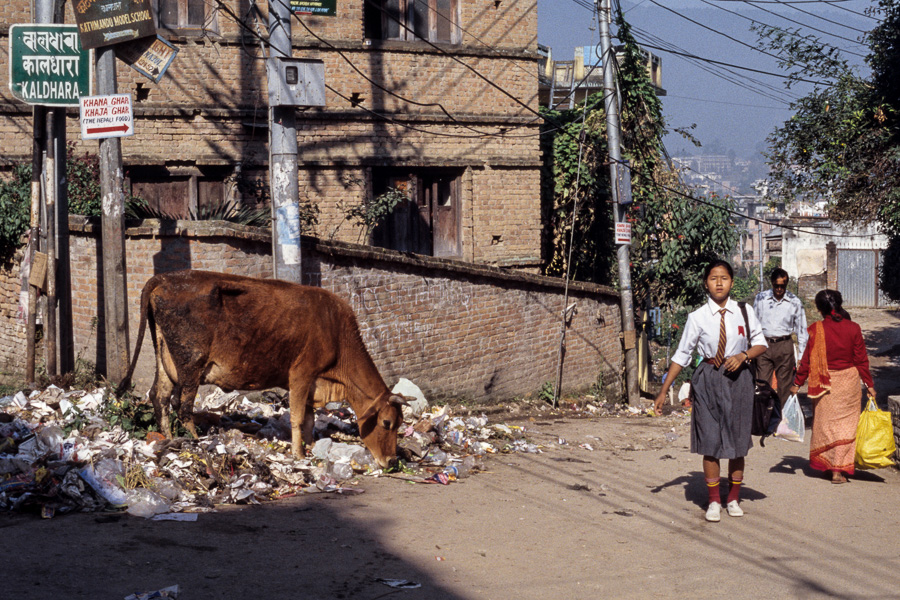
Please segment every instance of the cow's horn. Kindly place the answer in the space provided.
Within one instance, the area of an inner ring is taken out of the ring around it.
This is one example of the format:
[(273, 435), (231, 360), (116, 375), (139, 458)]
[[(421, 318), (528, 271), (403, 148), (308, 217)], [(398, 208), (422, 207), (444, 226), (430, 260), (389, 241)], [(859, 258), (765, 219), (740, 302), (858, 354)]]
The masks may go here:
[(415, 400), (415, 398), (411, 397), (407, 397), (402, 395), (396, 394), (392, 394), (389, 398), (389, 403), (401, 406), (408, 406), (410, 401)]

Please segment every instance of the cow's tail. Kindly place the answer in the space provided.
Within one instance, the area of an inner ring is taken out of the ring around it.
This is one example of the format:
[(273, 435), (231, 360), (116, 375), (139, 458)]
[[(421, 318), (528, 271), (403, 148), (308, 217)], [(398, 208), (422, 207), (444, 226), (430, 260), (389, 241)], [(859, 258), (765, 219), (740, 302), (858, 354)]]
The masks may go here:
[(145, 286), (142, 291), (140, 310), (140, 321), (136, 344), (131, 363), (128, 370), (116, 389), (116, 395), (120, 395), (127, 391), (131, 384), (131, 379), (139, 357), (148, 318), (150, 298), (152, 293), (159, 284), (159, 280), (154, 276)]

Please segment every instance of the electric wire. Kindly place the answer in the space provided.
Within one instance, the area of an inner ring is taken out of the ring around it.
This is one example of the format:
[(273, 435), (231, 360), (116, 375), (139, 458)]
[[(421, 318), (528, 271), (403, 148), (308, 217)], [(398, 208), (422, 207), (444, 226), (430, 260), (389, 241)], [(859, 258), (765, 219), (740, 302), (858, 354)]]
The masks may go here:
[(651, 3), (691, 23), (728, 39), (740, 45), (770, 57), (780, 60), (779, 56), (761, 49), (751, 44), (745, 42), (715, 29), (678, 12), (670, 8), (664, 6), (655, 0), (647, 0)]
[[(754, 23), (786, 33), (790, 34), (793, 33), (780, 27), (769, 24), (718, 5), (708, 0), (699, 0), (704, 4), (708, 5)], [(848, 38), (820, 29), (811, 26), (756, 6), (757, 10), (762, 10), (811, 30), (843, 40), (858, 45), (862, 45), (859, 41)], [(854, 56), (865, 58), (865, 55), (845, 49), (842, 49), (830, 44), (822, 44), (824, 45)]]
[[(657, 188), (669, 191), (694, 202), (702, 204), (726, 211), (735, 216), (752, 221), (799, 232), (827, 237), (842, 238), (848, 238), (869, 237), (864, 234), (855, 235), (839, 234), (833, 234), (815, 231), (807, 231), (801, 228), (780, 223), (776, 223), (741, 213), (736, 211), (699, 198), (693, 195), (660, 183), (654, 179), (654, 184)], [(662, 155), (666, 157), (671, 166), (672, 159), (663, 141), (659, 140)], [(634, 168), (629, 161), (623, 160), (619, 160), (618, 162), (626, 167), (630, 173), (634, 173)], [(618, 63), (613, 63), (613, 68), (618, 71), (619, 67)], [(679, 176), (678, 180), (681, 185), (687, 187)], [(644, 99), (640, 98), (641, 102), (645, 103)], [(703, 177), (709, 179), (705, 175), (699, 174)], [(610, 161), (615, 160), (608, 156)], [(644, 104), (645, 110), (649, 108)]]
[[(865, 30), (862, 30), (834, 20), (816, 14), (793, 5), (795, 3), (782, 1), (774, 3), (790, 8), (794, 10), (821, 20), (859, 33), (865, 34), (869, 33)], [(743, 0), (745, 4), (754, 5), (754, 0)], [(767, 10), (766, 12), (772, 12)]]
[[(469, 139), (491, 137), (509, 138), (518, 137), (531, 137), (540, 136), (542, 132), (523, 135), (508, 135), (504, 132), (496, 133), (480, 133), (473, 135), (456, 134), (432, 131), (411, 125), (402, 121), (377, 112), (348, 97), (326, 83), (326, 88), (350, 104), (377, 118), (420, 133), (437, 136)], [(245, 23), (221, 0), (214, 0), (218, 7), (222, 10), (237, 24), (253, 37), (259, 39), (260, 43), (268, 45), (270, 49), (274, 49), (264, 38)], [(450, 115), (450, 119), (459, 126), (471, 129), (471, 127)], [(507, 130), (517, 127), (527, 126), (527, 124), (506, 126), (500, 128)], [(280, 52), (282, 56), (289, 57), (285, 52)]]
[[(783, 88), (762, 81), (756, 78), (737, 72), (731, 68), (719, 65), (710, 65), (704, 60), (671, 43), (661, 39), (654, 35), (633, 26), (633, 31), (647, 39), (662, 46), (654, 46), (643, 39), (640, 40), (641, 45), (673, 54), (691, 63), (712, 75), (755, 94), (786, 105), (797, 100), (800, 96), (795, 96)], [(770, 74), (783, 79), (784, 74)], [(764, 91), (758, 88), (763, 88), (770, 91)], [(746, 82), (752, 82), (756, 87)]]

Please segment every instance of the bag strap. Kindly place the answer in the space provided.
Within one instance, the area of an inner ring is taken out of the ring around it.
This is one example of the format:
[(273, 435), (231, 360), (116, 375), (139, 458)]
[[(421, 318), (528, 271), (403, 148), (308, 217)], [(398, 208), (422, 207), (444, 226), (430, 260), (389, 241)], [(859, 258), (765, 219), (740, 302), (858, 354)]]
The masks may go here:
[[(739, 307), (743, 316), (745, 323), (745, 337), (747, 344), (746, 350), (750, 350), (750, 330), (749, 319), (746, 304), (745, 302), (738, 302)], [(749, 366), (754, 380), (756, 380), (756, 365), (755, 360), (751, 360)]]
[(748, 314), (746, 304), (745, 302), (738, 302), (739, 307), (742, 313), (745, 323), (745, 327), (747, 347), (746, 350), (749, 350), (750, 346), (750, 328)]

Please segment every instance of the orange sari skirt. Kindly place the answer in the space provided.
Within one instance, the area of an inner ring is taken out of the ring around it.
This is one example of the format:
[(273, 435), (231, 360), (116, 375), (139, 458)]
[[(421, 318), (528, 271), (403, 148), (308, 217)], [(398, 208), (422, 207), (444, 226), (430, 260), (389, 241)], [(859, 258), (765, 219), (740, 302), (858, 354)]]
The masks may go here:
[(831, 389), (822, 396), (814, 401), (814, 417), (810, 445), (810, 467), (821, 471), (839, 471), (853, 475), (856, 440), (856, 431), (861, 410), (861, 382), (857, 369), (852, 367), (847, 369), (830, 372), (831, 382)]

